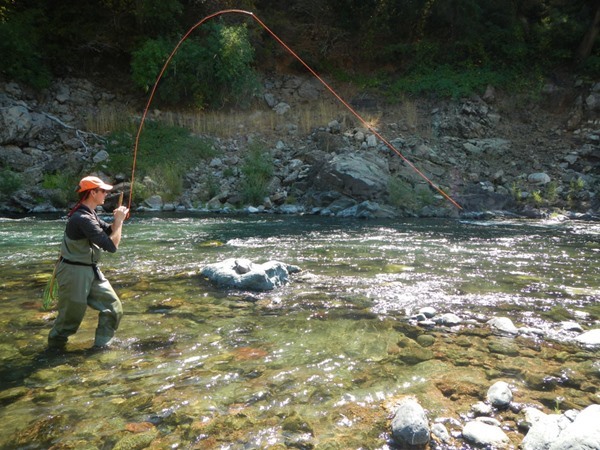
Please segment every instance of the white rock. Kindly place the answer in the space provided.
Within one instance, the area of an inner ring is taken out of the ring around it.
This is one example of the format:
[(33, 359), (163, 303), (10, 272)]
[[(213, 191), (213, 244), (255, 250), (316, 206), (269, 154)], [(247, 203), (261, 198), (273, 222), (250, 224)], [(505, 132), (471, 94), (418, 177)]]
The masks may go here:
[(452, 326), (458, 325), (463, 321), (456, 314), (450, 313), (446, 313), (439, 317), (440, 318), (435, 321), (438, 323), (443, 324), (441, 325)]
[(272, 290), (288, 282), (290, 274), (299, 272), (300, 268), (296, 266), (290, 265), (277, 261), (271, 261), (261, 264), (254, 264), (250, 260), (230, 258), (221, 262), (207, 265), (201, 269), (200, 274), (207, 279), (221, 287), (228, 288), (244, 289), (256, 291), (267, 291)]
[(488, 416), (492, 414), (493, 410), (492, 406), (486, 403), (482, 402), (477, 402), (471, 406), (471, 411), (477, 416)]
[(576, 322), (569, 321), (567, 322), (562, 322), (561, 325), (561, 330), (564, 331), (571, 331), (582, 332), (584, 331), (580, 324)]
[(487, 324), (496, 329), (503, 332), (511, 334), (518, 334), (518, 328), (513, 324), (512, 320), (506, 317), (497, 317), (488, 321)]
[(545, 415), (547, 414), (539, 413), (542, 414), (531, 419), (532, 425), (522, 442), (522, 450), (547, 450), (552, 443), (558, 438), (561, 432), (570, 422), (564, 416), (557, 414)]
[(462, 432), (464, 439), (471, 443), (481, 447), (492, 447), (498, 449), (505, 449), (509, 443), (509, 437), (503, 432), (501, 428), (478, 421), (471, 421), (466, 424)]
[(585, 450), (600, 449), (600, 405), (595, 404), (587, 407), (576, 416), (574, 421), (568, 425), (560, 434), (558, 438), (549, 448), (549, 450)]
[(436, 423), (432, 425), (431, 429), (431, 433), (435, 436), (441, 441), (445, 443), (449, 443), (451, 441), (451, 437), (445, 425), (441, 423)]
[(501, 408), (506, 407), (509, 405), (513, 398), (512, 392), (509, 386), (506, 382), (502, 381), (498, 381), (492, 385), (489, 389), (487, 393), (487, 400), (495, 407)]
[(600, 346), (600, 329), (594, 329), (583, 333), (574, 339), (578, 342), (578, 343), (591, 346)]

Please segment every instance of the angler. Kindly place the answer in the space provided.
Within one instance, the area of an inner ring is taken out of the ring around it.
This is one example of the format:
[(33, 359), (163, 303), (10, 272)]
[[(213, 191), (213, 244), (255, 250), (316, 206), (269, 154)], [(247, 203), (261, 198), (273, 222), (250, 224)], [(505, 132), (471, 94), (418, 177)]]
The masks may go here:
[(88, 305), (99, 312), (98, 323), (95, 335), (94, 347), (100, 348), (108, 346), (118, 328), (123, 312), (121, 301), (109, 282), (104, 276), (97, 265), (103, 250), (113, 253), (117, 251), (122, 235), (122, 225), (129, 212), (127, 207), (119, 205), (113, 212), (114, 219), (111, 225), (99, 218), (95, 211), (97, 207), (104, 204), (107, 193), (114, 188), (97, 177), (89, 176), (83, 178), (78, 185), (79, 201), (69, 214), (61, 247), (60, 257), (55, 272), (58, 285), (58, 315), (48, 337), (48, 346), (52, 349), (64, 349), (69, 337), (77, 332), (83, 319)]

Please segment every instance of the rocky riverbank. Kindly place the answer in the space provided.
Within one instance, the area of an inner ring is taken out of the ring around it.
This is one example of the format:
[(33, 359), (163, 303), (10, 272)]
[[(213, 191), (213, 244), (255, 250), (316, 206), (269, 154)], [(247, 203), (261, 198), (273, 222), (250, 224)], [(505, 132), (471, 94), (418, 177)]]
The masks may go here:
[[(600, 197), (600, 84), (574, 80), (546, 85), (537, 103), (519, 104), (522, 100), (497, 94), (492, 87), (481, 97), (449, 101), (413, 101), (409, 115), (406, 104), (392, 107), (376, 98), (355, 97), (351, 104), (380, 117), (376, 129), (406, 160), (397, 154), (350, 114), (333, 117), (306, 135), (300, 135), (293, 112), (301, 104), (320, 101), (328, 94), (313, 80), (289, 75), (264, 81), (264, 110), (287, 121), (272, 138), (250, 132), (212, 141), (219, 156), (187, 173), (184, 192), (176, 200), (167, 202), (159, 196), (149, 197), (133, 207), (144, 210), (198, 210), (320, 214), (348, 217), (444, 216), (475, 215), (501, 211), (533, 218), (554, 214), (570, 217), (599, 219)], [(119, 173), (104, 173), (103, 164), (108, 158), (106, 136), (88, 132), (85, 121), (104, 110), (143, 110), (135, 101), (103, 90), (83, 79), (59, 80), (43, 93), (33, 93), (14, 83), (0, 83), (0, 166), (1, 172), (0, 212), (22, 214), (63, 211), (74, 199), (45, 183), (45, 175), (64, 172), (79, 174), (95, 171), (126, 190), (128, 167)], [(241, 164), (249, 143), (258, 138), (267, 141), (275, 171), (262, 204), (240, 204)], [(462, 206), (460, 211), (415, 172), (410, 163)], [(215, 195), (207, 201), (202, 199), (211, 188), (208, 183), (217, 183)]]

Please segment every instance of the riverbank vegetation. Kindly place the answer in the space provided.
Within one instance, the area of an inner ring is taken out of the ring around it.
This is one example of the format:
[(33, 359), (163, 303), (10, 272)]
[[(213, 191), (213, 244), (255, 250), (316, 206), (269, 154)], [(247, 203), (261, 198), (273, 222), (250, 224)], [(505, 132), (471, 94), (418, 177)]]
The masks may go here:
[[(376, 0), (330, 0), (322, 2), (295, 0), (284, 4), (271, 0), (248, 0), (237, 6), (254, 13), (316, 70), (340, 81), (347, 81), (361, 88), (385, 91), (394, 99), (406, 94), (421, 94), (457, 97), (480, 91), (488, 84), (512, 89), (539, 84), (541, 78), (561, 70), (577, 71), (583, 76), (600, 72), (600, 50), (597, 45), (600, 16), (600, 3), (594, 0), (534, 0), (523, 2), (464, 0), (395, 2)], [(49, 2), (34, 0), (28, 2), (3, 1), (0, 5), (0, 57), (3, 62), (1, 72), (5, 77), (37, 87), (45, 87), (52, 77), (74, 75), (93, 77), (143, 94), (151, 86), (173, 46), (190, 27), (206, 16), (231, 6), (229, 1), (201, 2), (185, 0), (150, 0), (142, 2), (127, 0), (106, 0)], [(256, 73), (296, 71), (303, 68), (257, 25), (243, 15), (227, 14), (196, 30), (177, 53), (174, 63), (166, 73), (157, 95), (163, 102), (212, 109), (228, 106), (247, 107), (258, 87)]]

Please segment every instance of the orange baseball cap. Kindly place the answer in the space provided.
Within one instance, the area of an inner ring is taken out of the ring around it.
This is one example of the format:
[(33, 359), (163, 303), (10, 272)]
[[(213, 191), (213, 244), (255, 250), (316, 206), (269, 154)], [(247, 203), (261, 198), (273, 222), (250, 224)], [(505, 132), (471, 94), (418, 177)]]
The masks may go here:
[(113, 186), (108, 184), (104, 182), (99, 178), (94, 176), (88, 176), (81, 179), (77, 188), (77, 192), (80, 193), (85, 191), (99, 188), (100, 189), (108, 190), (112, 190)]

